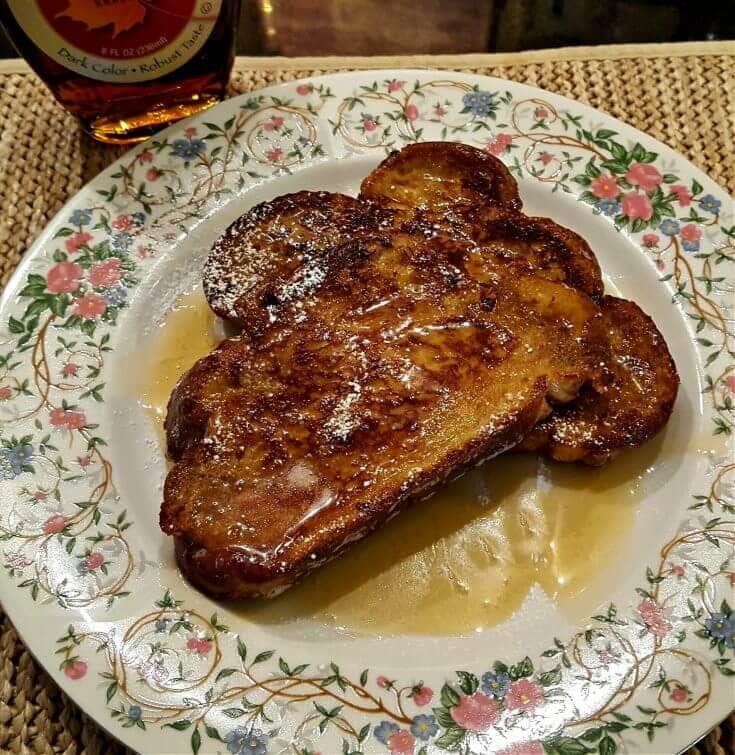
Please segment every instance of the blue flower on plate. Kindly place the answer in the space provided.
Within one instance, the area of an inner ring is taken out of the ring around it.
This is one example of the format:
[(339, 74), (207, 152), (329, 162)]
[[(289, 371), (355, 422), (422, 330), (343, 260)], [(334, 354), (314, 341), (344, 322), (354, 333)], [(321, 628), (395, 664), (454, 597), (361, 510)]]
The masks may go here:
[(690, 252), (698, 252), (700, 248), (700, 242), (696, 240), (695, 241), (689, 240), (682, 240), (682, 247), (685, 251)]
[(22, 471), (22, 468), (25, 463), (29, 461), (33, 453), (33, 447), (28, 444), (20, 444), (8, 450), (8, 460), (15, 476), (19, 475)]
[(116, 285), (116, 286), (107, 290), (103, 295), (103, 297), (109, 306), (114, 307), (122, 307), (126, 305), (128, 293), (124, 286), (120, 285)]
[(667, 218), (660, 224), (659, 229), (664, 235), (670, 236), (674, 236), (678, 234), (680, 230), (680, 226), (678, 222), (669, 218)]
[(498, 673), (486, 672), (482, 677), (482, 689), (486, 694), (498, 699), (502, 699), (506, 694), (511, 684), (510, 676), (506, 673)]
[(388, 740), (395, 734), (399, 732), (400, 728), (397, 724), (389, 721), (382, 721), (374, 730), (373, 734), (382, 744), (387, 745)]
[(144, 212), (137, 211), (131, 214), (131, 218), (137, 227), (141, 227), (145, 224), (146, 216)]
[(154, 625), (156, 632), (163, 632), (167, 631), (169, 624), (168, 619), (163, 618), (159, 618)]
[(33, 446), (26, 444), (19, 444), (12, 448), (6, 448), (0, 449), (0, 479), (13, 479), (22, 473), (23, 469), (23, 465), (29, 461), (33, 453)]
[(439, 732), (439, 728), (436, 719), (433, 715), (420, 714), (414, 717), (410, 729), (411, 733), (417, 738), (421, 740), (428, 740)]
[(707, 194), (700, 199), (699, 202), (701, 209), (714, 214), (718, 213), (721, 207), (721, 201), (717, 199), (711, 194)]
[(494, 99), (492, 93), (484, 91), (473, 91), (465, 94), (462, 99), (464, 108), (473, 114), (479, 117), (486, 117), (493, 111), (494, 103)]
[(128, 251), (133, 243), (133, 238), (131, 234), (126, 232), (122, 232), (118, 233), (115, 233), (112, 238), (112, 247), (117, 251)]
[(227, 746), (228, 751), (234, 755), (267, 755), (268, 738), (260, 729), (254, 728), (237, 727), (225, 735), (223, 740)]
[(128, 711), (128, 717), (132, 720), (137, 721), (142, 718), (142, 712), (141, 708), (137, 705), (131, 705)]
[(735, 616), (732, 615), (728, 616), (722, 613), (715, 613), (705, 620), (705, 627), (711, 638), (718, 640), (724, 640), (726, 645), (731, 648), (735, 648)]
[(186, 160), (190, 160), (207, 151), (206, 142), (200, 138), (185, 139), (181, 138), (175, 140), (172, 144), (172, 154)]
[(85, 226), (91, 223), (92, 219), (92, 209), (78, 209), (73, 211), (69, 219), (69, 223), (76, 226)]
[(619, 214), (621, 210), (621, 203), (616, 199), (608, 198), (606, 199), (602, 199), (597, 203), (597, 207), (601, 213), (607, 216), (614, 216)]

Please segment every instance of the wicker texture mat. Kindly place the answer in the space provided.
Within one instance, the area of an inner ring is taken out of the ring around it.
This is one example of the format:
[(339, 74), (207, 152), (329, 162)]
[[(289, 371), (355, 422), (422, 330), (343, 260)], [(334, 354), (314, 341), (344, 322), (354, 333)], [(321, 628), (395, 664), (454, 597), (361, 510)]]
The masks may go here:
[[(689, 44), (582, 48), (515, 54), (397, 58), (239, 59), (232, 79), (233, 94), (276, 83), (330, 71), (382, 67), (424, 67), (447, 68), (513, 79), (557, 92), (606, 111), (657, 138), (683, 154), (731, 193), (735, 195), (735, 45), (731, 43), (697, 43)], [(98, 146), (81, 134), (73, 118), (60, 109), (40, 83), (20, 63), (0, 62), (0, 283), (4, 284), (26, 249), (63, 204), (122, 151)], [(0, 607), (0, 753), (63, 753), (67, 755), (118, 755), (129, 751), (116, 744), (70, 702), (34, 661)], [(735, 752), (735, 713), (687, 754), (730, 755)]]

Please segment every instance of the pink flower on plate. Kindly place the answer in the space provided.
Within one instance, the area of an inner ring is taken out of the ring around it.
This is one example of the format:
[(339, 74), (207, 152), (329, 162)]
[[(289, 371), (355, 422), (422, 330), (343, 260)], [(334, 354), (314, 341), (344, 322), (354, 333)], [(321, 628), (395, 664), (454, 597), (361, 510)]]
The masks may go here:
[(92, 457), (89, 455), (77, 458), (77, 462), (81, 468), (85, 469), (90, 465), (92, 461)]
[(383, 689), (388, 689), (391, 685), (390, 680), (386, 677), (380, 674), (376, 679), (377, 686)]
[(673, 689), (670, 695), (673, 700), (678, 703), (683, 703), (687, 701), (689, 696), (687, 690), (682, 687), (678, 686)]
[(195, 636), (188, 639), (186, 647), (190, 651), (201, 655), (205, 655), (212, 649), (212, 642), (209, 640), (196, 638)]
[(731, 572), (729, 576), (729, 580), (731, 584), (731, 585), (735, 585), (735, 572)]
[(197, 133), (197, 131), (196, 127), (188, 127), (184, 132), (186, 137), (190, 139), (194, 137)]
[(51, 410), (50, 415), (50, 423), (55, 426), (65, 427), (70, 430), (81, 429), (86, 425), (86, 417), (83, 412), (68, 410), (58, 407)]
[(399, 90), (403, 88), (406, 82), (402, 80), (396, 80), (394, 79), (388, 83), (387, 90), (392, 93)]
[(633, 163), (630, 167), (625, 176), (626, 181), (634, 186), (638, 186), (645, 191), (649, 191), (654, 189), (661, 184), (663, 177), (661, 173), (653, 165), (644, 163)]
[(415, 746), (415, 739), (409, 731), (405, 730), (402, 730), (392, 735), (387, 741), (388, 748), (392, 755), (413, 755)]
[(616, 177), (609, 175), (605, 175), (603, 174), (593, 180), (590, 185), (591, 192), (598, 198), (616, 198), (620, 192)]
[(415, 104), (409, 104), (405, 106), (404, 111), (406, 117), (409, 122), (413, 122), (419, 118), (419, 111)]
[(0, 389), (0, 400), (4, 401), (12, 398), (13, 392), (11, 388), (7, 386), (2, 386)]
[(660, 238), (657, 234), (653, 233), (648, 233), (643, 235), (642, 240), (644, 245), (648, 248), (652, 248), (657, 246), (660, 242)]
[(64, 423), (69, 430), (78, 430), (83, 428), (87, 422), (86, 416), (83, 412), (75, 411), (66, 411), (65, 421)]
[(547, 165), (552, 162), (554, 158), (552, 154), (545, 151), (540, 153), (538, 159), (543, 165)]
[(57, 426), (61, 426), (65, 424), (66, 410), (62, 408), (53, 408), (50, 413), (50, 421), (52, 425)]
[(434, 113), (436, 117), (441, 118), (445, 115), (447, 111), (446, 110), (443, 106), (439, 105), (437, 105), (434, 109)]
[(683, 240), (694, 242), (700, 240), (702, 235), (701, 229), (695, 223), (690, 223), (683, 226), (680, 231), (680, 235)]
[(158, 180), (161, 174), (158, 169), (154, 168), (149, 168), (146, 173), (146, 179), (151, 182)]
[(87, 568), (91, 571), (95, 570), (100, 567), (105, 563), (105, 559), (103, 554), (98, 551), (92, 551), (85, 559), (85, 564)]
[(146, 149), (146, 150), (142, 151), (138, 157), (139, 163), (147, 163), (152, 162), (153, 158), (153, 154), (150, 150)]
[(545, 694), (543, 688), (537, 683), (529, 679), (524, 678), (513, 683), (510, 687), (506, 696), (506, 702), (509, 709), (514, 709), (526, 711), (531, 710), (543, 704), (545, 700)]
[(549, 112), (544, 106), (538, 106), (534, 111), (534, 115), (536, 119), (540, 121), (545, 119), (549, 116)]
[(86, 662), (82, 660), (75, 660), (65, 665), (64, 669), (64, 673), (70, 680), (78, 680), (82, 678), (87, 674), (88, 666)]
[(126, 214), (122, 214), (116, 218), (112, 223), (112, 227), (117, 230), (122, 231), (128, 231), (132, 228), (134, 224), (132, 218)]
[(730, 393), (735, 394), (735, 373), (725, 378), (724, 383)]
[(54, 514), (45, 521), (42, 528), (43, 533), (48, 535), (60, 533), (65, 527), (67, 523), (67, 518), (60, 514)]
[(79, 264), (64, 261), (56, 264), (49, 270), (46, 276), (46, 287), (49, 292), (53, 294), (72, 293), (78, 289), (83, 275), (83, 269)]
[(47, 492), (40, 490), (36, 490), (32, 496), (33, 500), (40, 502), (47, 500), (48, 496)]
[(412, 693), (412, 698), (415, 704), (420, 707), (427, 705), (432, 701), (434, 692), (430, 687), (422, 686), (415, 689)]
[(667, 636), (673, 628), (672, 624), (664, 617), (662, 607), (654, 601), (648, 599), (641, 602), (638, 606), (638, 612), (647, 628), (656, 636), (661, 639)]
[(370, 132), (374, 131), (377, 127), (377, 123), (371, 118), (364, 118), (363, 121), (363, 127), (366, 132)]
[(115, 285), (121, 279), (123, 272), (120, 265), (120, 260), (116, 257), (112, 257), (94, 265), (90, 268), (89, 275), (89, 279), (93, 286), (105, 288)]
[(494, 156), (498, 156), (507, 150), (512, 143), (513, 139), (512, 135), (505, 133), (498, 133), (493, 140), (486, 145), (485, 150)]
[(265, 131), (271, 132), (283, 126), (284, 122), (284, 118), (281, 116), (272, 116), (264, 125), (263, 127)]
[(675, 576), (679, 579), (683, 578), (685, 575), (685, 568), (681, 565), (674, 565), (671, 569), (671, 574)]
[(480, 691), (461, 698), (459, 703), (451, 709), (450, 714), (453, 720), (461, 727), (470, 731), (481, 732), (486, 730), (498, 721), (500, 714), (497, 702)]
[(527, 742), (517, 743), (501, 751), (496, 755), (544, 755), (544, 749), (542, 744), (537, 741), (531, 741)]
[(83, 232), (78, 232), (69, 237), (65, 242), (65, 247), (69, 253), (76, 253), (82, 245), (87, 245), (93, 240), (93, 236), (85, 231)]
[(72, 377), (78, 375), (79, 366), (72, 362), (67, 362), (62, 369), (62, 375), (65, 377)]
[(136, 251), (139, 258), (144, 259), (150, 255), (151, 255), (151, 247), (143, 245), (138, 246)]
[(631, 220), (642, 219), (647, 221), (653, 216), (653, 208), (649, 199), (645, 194), (635, 192), (631, 192), (623, 196), (622, 205), (622, 213)]
[(683, 185), (672, 185), (670, 188), (670, 192), (676, 195), (678, 203), (682, 207), (686, 207), (691, 204), (692, 196), (688, 188)]
[(666, 266), (663, 260), (659, 258), (656, 262), (656, 268), (660, 271), (661, 271), (665, 270)]
[(270, 150), (266, 153), (266, 157), (270, 162), (274, 163), (280, 160), (283, 155), (283, 150), (279, 147)]
[(310, 84), (301, 84), (296, 87), (296, 91), (298, 95), (302, 96), (306, 96), (310, 94), (313, 90), (313, 86)]
[(87, 294), (75, 302), (72, 310), (73, 314), (88, 320), (92, 320), (97, 319), (106, 313), (107, 305), (104, 299), (97, 294)]

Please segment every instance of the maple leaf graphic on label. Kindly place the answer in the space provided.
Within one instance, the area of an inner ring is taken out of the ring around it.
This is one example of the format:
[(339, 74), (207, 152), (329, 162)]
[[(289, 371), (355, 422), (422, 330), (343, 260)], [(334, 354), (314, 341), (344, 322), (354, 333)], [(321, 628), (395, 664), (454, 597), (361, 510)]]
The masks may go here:
[(130, 29), (144, 20), (147, 11), (141, 0), (117, 0), (107, 3), (101, 3), (97, 0), (68, 0), (68, 7), (58, 13), (56, 17), (65, 17), (85, 24), (88, 31), (102, 28), (113, 23), (113, 37)]

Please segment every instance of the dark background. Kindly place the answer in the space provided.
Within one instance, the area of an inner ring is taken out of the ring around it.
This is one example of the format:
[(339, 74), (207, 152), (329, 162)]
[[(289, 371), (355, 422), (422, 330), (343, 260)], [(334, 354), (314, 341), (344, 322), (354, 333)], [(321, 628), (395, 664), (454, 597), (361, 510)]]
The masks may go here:
[[(315, 55), (426, 54), (510, 51), (564, 46), (719, 39), (735, 39), (735, 0), (546, 0), (242, 0), (242, 12), (238, 35), (238, 53), (245, 55)], [(17, 54), (0, 31), (0, 57), (12, 57)]]

